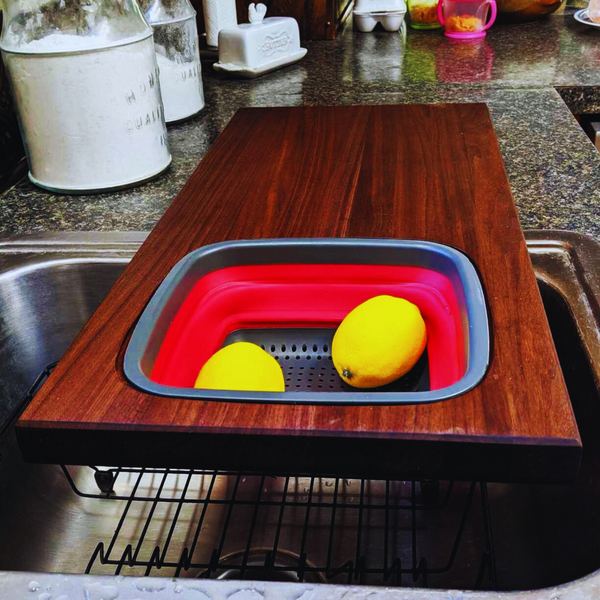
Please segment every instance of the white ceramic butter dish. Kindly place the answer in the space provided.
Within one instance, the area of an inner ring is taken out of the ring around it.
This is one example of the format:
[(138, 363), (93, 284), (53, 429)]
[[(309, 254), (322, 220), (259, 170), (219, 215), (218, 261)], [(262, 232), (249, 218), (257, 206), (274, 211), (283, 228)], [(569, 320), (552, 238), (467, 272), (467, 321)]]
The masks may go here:
[(249, 4), (249, 23), (230, 28), (222, 29), (219, 33), (219, 61), (213, 65), (215, 70), (230, 73), (241, 77), (252, 78), (296, 62), (305, 56), (307, 50), (300, 47), (300, 38), (298, 25), (295, 19), (288, 17), (274, 17), (264, 18), (267, 9), (264, 4)]

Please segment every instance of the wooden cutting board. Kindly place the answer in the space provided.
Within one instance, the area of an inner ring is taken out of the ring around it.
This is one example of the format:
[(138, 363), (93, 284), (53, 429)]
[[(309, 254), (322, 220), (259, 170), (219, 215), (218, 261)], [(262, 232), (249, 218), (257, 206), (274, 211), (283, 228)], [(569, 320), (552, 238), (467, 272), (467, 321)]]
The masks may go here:
[[(486, 105), (466, 104), (243, 109), (239, 110), (18, 422), (17, 433), (24, 456), (32, 462), (167, 466), (382, 477), (448, 477), (548, 481), (570, 480), (575, 476), (581, 453), (581, 442)], [(463, 396), (435, 404), (414, 406), (300, 406), (207, 402), (151, 396), (128, 385), (122, 373), (123, 352), (138, 317), (159, 284), (179, 259), (198, 247), (225, 240), (275, 237), (356, 237), (425, 239), (463, 249), (478, 265), (489, 304), (493, 339), (491, 368), (481, 385)]]

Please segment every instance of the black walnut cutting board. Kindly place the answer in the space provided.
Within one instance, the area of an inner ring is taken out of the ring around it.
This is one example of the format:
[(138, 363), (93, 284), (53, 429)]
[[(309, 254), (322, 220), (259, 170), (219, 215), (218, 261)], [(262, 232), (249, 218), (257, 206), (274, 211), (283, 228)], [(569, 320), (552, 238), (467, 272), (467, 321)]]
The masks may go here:
[[(57, 463), (140, 465), (232, 469), (380, 477), (447, 477), (550, 481), (573, 479), (581, 453), (580, 439), (486, 105), (457, 105), (408, 105), (242, 109), (236, 114), (18, 422), (17, 435), (27, 460)], [(276, 237), (357, 237), (426, 239), (463, 249), (478, 265), (489, 305), (493, 338), (491, 367), (483, 382), (468, 394), (440, 403), (416, 406), (297, 406), (207, 402), (151, 396), (130, 386), (122, 374), (122, 356), (130, 332), (151, 295), (177, 261), (196, 248), (224, 240)]]

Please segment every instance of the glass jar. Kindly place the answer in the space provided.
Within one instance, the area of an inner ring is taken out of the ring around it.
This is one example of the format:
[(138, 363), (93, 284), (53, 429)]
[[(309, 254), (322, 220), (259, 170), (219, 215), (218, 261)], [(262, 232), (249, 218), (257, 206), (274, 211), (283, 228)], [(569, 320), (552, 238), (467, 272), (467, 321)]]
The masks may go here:
[(171, 123), (183, 120), (197, 114), (204, 106), (204, 100), (196, 18), (196, 13), (188, 0), (152, 0), (144, 6), (146, 19), (153, 29), (156, 55), (160, 74), (160, 83), (166, 123)]
[(437, 13), (437, 0), (407, 0), (408, 9), (409, 25), (415, 29), (436, 29), (441, 27)]
[(38, 185), (56, 192), (79, 193), (123, 188), (150, 179), (165, 170), (171, 161), (168, 145), (152, 33), (135, 0), (32, 0), (26, 3), (21, 0), (4, 0), (4, 19), (0, 47), (10, 80), (29, 163), (29, 178)]
[[(0, 56), (0, 176), (0, 195), (12, 183), (13, 177), (17, 177), (17, 166), (25, 154), (20, 135), (16, 117), (13, 108), (12, 98), (10, 93), (3, 63)], [(0, 22), (2, 18), (2, 14), (0, 11)]]
[(595, 23), (600, 24), (600, 0), (589, 0), (588, 9), (588, 16), (591, 21)]

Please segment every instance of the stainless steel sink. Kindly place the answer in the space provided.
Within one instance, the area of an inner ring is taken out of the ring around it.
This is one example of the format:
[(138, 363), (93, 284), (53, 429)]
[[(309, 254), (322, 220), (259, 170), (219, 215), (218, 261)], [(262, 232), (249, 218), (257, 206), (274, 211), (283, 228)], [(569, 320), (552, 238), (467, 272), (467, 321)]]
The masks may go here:
[[(43, 370), (61, 356), (143, 241), (144, 234), (61, 234), (0, 242), (0, 423), (6, 423), (0, 444), (0, 571), (83, 574), (196, 578), (234, 578), (416, 587), (472, 589), (477, 585), (503, 590), (532, 589), (563, 584), (600, 570), (600, 437), (597, 433), (600, 412), (600, 245), (588, 238), (561, 232), (528, 232), (528, 246), (584, 442), (584, 459), (576, 486), (513, 485), (475, 482), (391, 482), (317, 478), (302, 474), (291, 479), (270, 474), (206, 473), (201, 472), (30, 465), (22, 462), (11, 424), (21, 407), (20, 400)], [(27, 575), (0, 575), (0, 600), (13, 583), (21, 585)], [(565, 588), (583, 590), (600, 583), (600, 574)], [(45, 574), (31, 581), (50, 581)]]

